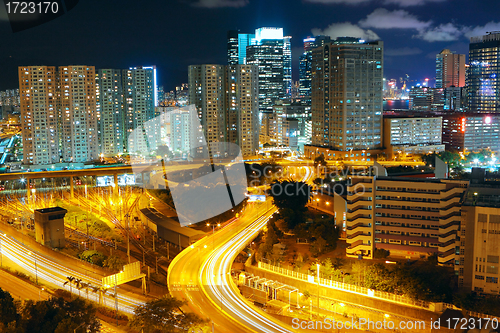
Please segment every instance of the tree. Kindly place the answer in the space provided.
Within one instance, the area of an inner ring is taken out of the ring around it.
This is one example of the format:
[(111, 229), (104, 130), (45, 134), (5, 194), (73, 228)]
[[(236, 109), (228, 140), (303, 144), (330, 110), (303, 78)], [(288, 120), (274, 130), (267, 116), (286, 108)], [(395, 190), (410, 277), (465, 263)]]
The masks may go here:
[(326, 240), (321, 237), (320, 237), (312, 243), (311, 244), (310, 248), (310, 252), (316, 257), (322, 254), (323, 254), (327, 247), (327, 243)]
[(321, 154), (315, 158), (314, 161), (314, 167), (322, 166), (326, 166), (326, 163), (325, 158), (323, 154)]
[(157, 147), (157, 155), (161, 156), (162, 158), (164, 157), (173, 158), (174, 154), (172, 153), (167, 145), (161, 145)]
[(207, 322), (196, 315), (191, 313), (185, 314), (179, 311), (180, 306), (181, 307), (188, 303), (169, 296), (164, 296), (162, 297), (148, 302), (142, 305), (137, 306), (134, 311), (135, 315), (130, 324), (131, 327), (137, 329), (142, 329), (145, 333), (168, 332), (176, 332), (187, 331), (190, 329), (202, 327)]
[(66, 278), (68, 280), (64, 282), (63, 285), (64, 286), (69, 283), (70, 289), (70, 293), (72, 296), (72, 286), (73, 280), (74, 282), (76, 278), (72, 276), (70, 276)]
[(16, 306), (12, 297), (9, 293), (5, 291), (0, 288), (0, 322), (7, 327), (9, 323), (18, 321), (19, 317)]
[(285, 180), (283, 181), (276, 181), (272, 183), (270, 191), (274, 200), (274, 204), (279, 208), (281, 214), (285, 220), (289, 229), (294, 229), (296, 225), (300, 223), (300, 219), (306, 210), (306, 204), (310, 201), (312, 189), (307, 183)]
[(91, 263), (102, 267), (105, 259), (105, 256), (100, 252), (93, 250), (86, 250), (79, 254), (78, 257), (83, 260), (87, 261)]
[(112, 255), (103, 261), (103, 266), (106, 267), (107, 267), (114, 271), (120, 271), (125, 264), (126, 263), (121, 257), (114, 255)]

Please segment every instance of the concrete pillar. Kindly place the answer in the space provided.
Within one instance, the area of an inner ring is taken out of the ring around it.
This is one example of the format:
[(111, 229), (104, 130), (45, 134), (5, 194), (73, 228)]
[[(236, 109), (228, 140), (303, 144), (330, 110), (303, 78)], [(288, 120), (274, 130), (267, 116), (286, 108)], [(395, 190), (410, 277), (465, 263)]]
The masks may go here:
[(26, 178), (26, 184), (27, 194), (27, 198), (29, 201), (31, 194), (31, 190), (29, 184), (30, 186), (30, 179), (28, 178)]
[(74, 197), (74, 187), (73, 176), (70, 176), (70, 196), (72, 200)]
[(114, 188), (113, 186), (113, 193), (115, 196), (118, 195), (118, 175), (119, 174), (115, 173), (113, 175)]

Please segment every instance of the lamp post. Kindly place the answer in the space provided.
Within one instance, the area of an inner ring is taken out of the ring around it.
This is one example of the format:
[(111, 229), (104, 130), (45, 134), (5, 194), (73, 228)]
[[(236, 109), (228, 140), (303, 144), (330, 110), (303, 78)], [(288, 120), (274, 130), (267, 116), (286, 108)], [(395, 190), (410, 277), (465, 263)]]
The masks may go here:
[(38, 286), (37, 271), (37, 266), (36, 255), (35, 253), (30, 251), (29, 254), (33, 256), (35, 265), (35, 269), (36, 283)]
[(318, 293), (317, 297), (318, 297), (317, 301), (318, 313), (318, 318), (319, 316), (319, 302), (320, 294), (319, 296), (320, 292), (320, 280), (319, 282), (320, 276), (320, 265), (321, 264), (317, 263), (317, 281), (318, 289)]
[(45, 291), (44, 290), (43, 286), (40, 290), (39, 288), (39, 301), (41, 301), (41, 291)]
[[(0, 238), (0, 267), (3, 267), (3, 250), (1, 241), (1, 237)], [(0, 236), (7, 236), (6, 235), (6, 234), (0, 234)]]

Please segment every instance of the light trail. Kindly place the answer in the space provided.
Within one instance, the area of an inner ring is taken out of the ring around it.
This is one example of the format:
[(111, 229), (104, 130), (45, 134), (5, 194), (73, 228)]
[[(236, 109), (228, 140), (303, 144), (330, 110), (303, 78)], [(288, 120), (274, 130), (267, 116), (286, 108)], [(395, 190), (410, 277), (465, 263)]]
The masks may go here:
[[(42, 255), (29, 249), (14, 239), (6, 236), (0, 233), (2, 255), (9, 259), (14, 263), (28, 272), (33, 276), (37, 275), (39, 280), (46, 282), (60, 288), (70, 291), (76, 295), (81, 294), (76, 287), (70, 287), (68, 282), (65, 286), (64, 284), (70, 276), (80, 279), (84, 282), (89, 283), (97, 287), (101, 286), (102, 280), (88, 276), (49, 259)], [(118, 310), (132, 314), (135, 307), (144, 303), (143, 301), (123, 294), (118, 292)], [(89, 290), (88, 295), (89, 299), (95, 302), (99, 303), (99, 293)], [(103, 304), (114, 304), (114, 298), (108, 294), (103, 297)], [(87, 296), (87, 291), (85, 291), (83, 296)]]

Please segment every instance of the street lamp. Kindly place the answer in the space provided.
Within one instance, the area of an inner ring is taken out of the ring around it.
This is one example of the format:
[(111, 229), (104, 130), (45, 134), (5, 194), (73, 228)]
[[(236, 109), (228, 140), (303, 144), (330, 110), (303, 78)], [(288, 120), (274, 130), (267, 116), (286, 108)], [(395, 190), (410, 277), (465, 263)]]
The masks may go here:
[(44, 290), (43, 286), (40, 290), (39, 288), (39, 301), (41, 301), (41, 291), (45, 291)]
[(34, 259), (35, 267), (36, 285), (37, 284), (38, 286), (37, 271), (37, 266), (36, 255), (35, 253), (30, 251), (29, 253), (28, 251), (29, 255), (32, 255)]

